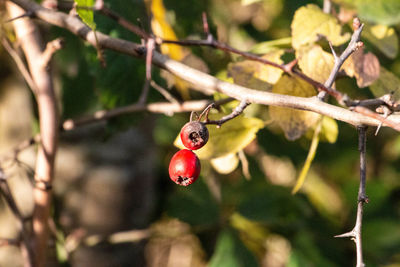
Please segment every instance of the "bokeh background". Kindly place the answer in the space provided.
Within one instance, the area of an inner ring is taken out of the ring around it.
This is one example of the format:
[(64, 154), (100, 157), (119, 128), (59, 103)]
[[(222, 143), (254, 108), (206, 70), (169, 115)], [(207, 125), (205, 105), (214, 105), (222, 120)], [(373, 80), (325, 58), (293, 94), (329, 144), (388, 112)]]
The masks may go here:
[[(206, 161), (202, 162), (202, 172), (198, 182), (186, 188), (176, 186), (168, 177), (168, 161), (178, 149), (173, 143), (181, 128), (189, 118), (189, 114), (163, 114), (137, 113), (82, 127), (61, 134), (56, 164), (52, 218), (49, 222), (52, 230), (48, 266), (100, 267), (119, 266), (168, 266), (172, 267), (197, 266), (228, 267), (249, 266), (355, 266), (355, 245), (350, 239), (336, 239), (332, 236), (351, 230), (355, 221), (359, 171), (358, 136), (354, 127), (338, 122), (339, 133), (336, 143), (321, 142), (302, 190), (295, 195), (290, 194), (305, 160), (311, 141), (309, 135), (292, 142), (287, 140), (277, 125), (268, 121), (268, 114), (258, 107), (257, 113), (266, 123), (266, 127), (258, 131), (256, 139), (243, 150), (249, 165), (250, 179), (243, 174), (243, 162), (229, 174), (220, 174)], [(96, 50), (65, 30), (41, 24), (46, 40), (62, 36), (67, 45), (55, 55), (53, 65), (62, 119), (77, 118), (100, 109), (108, 109), (135, 103), (140, 95), (145, 77), (145, 65), (143, 61), (108, 51), (104, 52), (108, 67), (102, 68), (96, 56)], [(283, 40), (291, 35), (291, 23), (295, 10), (310, 2), (322, 7), (323, 1), (277, 0), (240, 1), (234, 0), (183, 1), (179, 0), (164, 0), (166, 19), (179, 38), (201, 38), (203, 33), (201, 15), (204, 10), (208, 14), (211, 31), (221, 40), (241, 50), (249, 50), (262, 41)], [(369, 129), (367, 145), (367, 191), (370, 201), (365, 207), (363, 230), (364, 257), (367, 266), (400, 267), (400, 137), (394, 130), (382, 128), (376, 137), (373, 129)], [(0, 46), (0, 152), (5, 153), (37, 132), (38, 124), (34, 99), (7, 53)], [(2, 164), (18, 206), (27, 217), (32, 213), (32, 180), (36, 146), (19, 153), (18, 160)], [(143, 1), (105, 1), (109, 7), (134, 23), (140, 18), (143, 29), (150, 30), (148, 11)], [(196, 47), (190, 50), (214, 76), (225, 72), (232, 57), (220, 51)], [(15, 238), (18, 234), (15, 218), (2, 197), (0, 207), (0, 238)], [(137, 42), (141, 41), (108, 18), (95, 14), (98, 31)], [(359, 89), (354, 78), (339, 78), (336, 87), (355, 98), (368, 98), (372, 96), (368, 88)], [(0, 249), (0, 266), (23, 266), (18, 247), (3, 245)], [(382, 66), (400, 77), (400, 57), (389, 58), (366, 41), (366, 49), (376, 54)], [(164, 87), (168, 87), (167, 75), (153, 68), (153, 78)], [(149, 101), (165, 101), (157, 91), (150, 90)], [(335, 1), (334, 7), (337, 14), (348, 1)], [(200, 99), (203, 95), (191, 92), (191, 99)], [(182, 95), (173, 87), (170, 92), (178, 98)], [(398, 34), (400, 27), (398, 23), (391, 26)]]

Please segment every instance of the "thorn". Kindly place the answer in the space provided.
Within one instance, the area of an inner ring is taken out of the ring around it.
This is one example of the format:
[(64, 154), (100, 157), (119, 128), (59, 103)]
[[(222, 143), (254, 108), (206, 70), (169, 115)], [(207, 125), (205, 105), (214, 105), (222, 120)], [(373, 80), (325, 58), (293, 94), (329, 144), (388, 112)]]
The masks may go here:
[(334, 57), (335, 61), (339, 58), (336, 53), (331, 42), (332, 41), (328, 41), (331, 51)]
[(285, 72), (289, 73), (291, 74), (293, 69), (296, 65), (298, 63), (298, 59), (296, 59), (292, 60), (292, 61), (288, 63), (283, 66)]

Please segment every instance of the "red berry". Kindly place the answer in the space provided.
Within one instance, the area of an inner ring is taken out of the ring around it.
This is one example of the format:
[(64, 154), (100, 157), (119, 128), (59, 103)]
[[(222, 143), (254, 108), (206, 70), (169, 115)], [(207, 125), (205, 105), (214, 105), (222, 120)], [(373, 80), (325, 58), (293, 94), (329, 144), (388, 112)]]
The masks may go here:
[(207, 142), (209, 137), (209, 133), (207, 128), (204, 124), (204, 123), (197, 121), (187, 122), (181, 129), (180, 135), (183, 145), (187, 148), (192, 150), (196, 150), (204, 146)]
[(169, 174), (172, 181), (179, 185), (187, 186), (195, 182), (199, 175), (201, 167), (200, 162), (197, 156), (191, 150), (183, 149), (174, 154), (170, 162), (169, 169)]

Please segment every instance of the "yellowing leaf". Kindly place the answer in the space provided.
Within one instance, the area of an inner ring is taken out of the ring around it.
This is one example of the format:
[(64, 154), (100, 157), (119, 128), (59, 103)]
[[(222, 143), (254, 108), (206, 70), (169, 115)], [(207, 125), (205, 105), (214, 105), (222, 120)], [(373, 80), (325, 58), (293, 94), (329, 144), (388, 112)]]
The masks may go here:
[(380, 50), (381, 52), (389, 58), (393, 59), (397, 56), (398, 50), (398, 38), (394, 28), (383, 25), (371, 25), (367, 24), (362, 33), (364, 37)]
[[(166, 14), (166, 10), (163, 4), (163, 0), (146, 0), (152, 14), (151, 26), (154, 34), (159, 37), (164, 39), (173, 40), (177, 40), (177, 37), (174, 31), (170, 25), (167, 20)], [(161, 49), (162, 53), (168, 55), (173, 59), (179, 61), (183, 59), (185, 55), (182, 47), (177, 45), (169, 44), (162, 44)]]
[[(177, 37), (173, 29), (167, 20), (166, 11), (162, 0), (145, 0), (148, 8), (152, 14), (151, 25), (153, 33), (157, 36), (163, 39), (172, 40), (177, 40)], [(172, 44), (162, 44), (160, 48), (162, 53), (169, 56), (170, 58), (178, 61), (182, 61), (186, 56), (189, 52), (189, 51), (180, 46)], [(184, 99), (189, 99), (190, 97), (188, 89), (189, 85), (184, 81), (174, 76), (173, 78), (169, 77), (170, 81), (172, 80), (174, 84)]]
[(350, 37), (350, 33), (341, 34), (342, 28), (334, 17), (330, 15), (325, 13), (317, 6), (313, 4), (309, 4), (298, 9), (295, 13), (294, 18), (291, 25), (292, 33), (292, 45), (295, 49), (299, 49), (301, 46), (313, 43), (318, 40), (320, 34), (324, 36), (335, 46), (341, 45), (346, 42)]
[[(219, 128), (214, 125), (207, 125), (209, 132), (209, 139), (207, 144), (199, 150), (194, 151), (200, 159), (209, 159), (221, 157), (231, 153), (236, 153), (241, 150), (254, 140), (259, 129), (264, 128), (264, 122), (257, 118), (245, 117), (241, 115), (225, 123)], [(183, 147), (179, 134), (174, 143), (174, 145), (180, 148), (185, 148)], [(223, 115), (217, 114), (219, 115), (211, 115), (209, 119), (217, 119), (222, 117)]]
[[(89, 26), (92, 30), (95, 30), (96, 29), (96, 25), (94, 21), (94, 14), (92, 9), (89, 9), (94, 6), (94, 0), (74, 0), (77, 6), (77, 8), (76, 9), (79, 16), (85, 24)], [(83, 7), (81, 8), (78, 7)]]
[[(244, 60), (244, 61), (228, 64), (228, 72), (229, 76), (233, 77), (235, 83), (240, 85), (259, 90), (270, 90), (273, 84), (277, 82), (283, 73), (280, 69), (267, 65), (257, 62), (249, 60)], [(276, 63), (281, 64), (284, 62), (279, 58), (283, 55), (284, 51), (282, 50), (276, 50), (265, 55), (262, 57)]]
[(312, 161), (314, 160), (316, 152), (318, 147), (319, 141), (320, 132), (322, 127), (322, 117), (319, 121), (315, 130), (306, 160), (300, 173), (300, 174), (292, 191), (292, 195), (298, 192), (304, 183), (306, 177), (311, 166)]
[[(287, 139), (290, 140), (295, 140), (302, 136), (306, 131), (318, 121), (319, 115), (315, 113), (307, 111), (297, 110), (289, 108), (270, 106), (269, 108), (270, 116), (283, 130)], [(280, 94), (291, 95), (305, 97), (310, 97), (316, 94), (315, 89), (311, 85), (304, 81), (294, 77), (284, 75), (274, 86), (272, 92)]]
[(334, 63), (334, 59), (332, 54), (325, 52), (321, 47), (317, 45), (312, 46), (297, 50), (297, 56), (296, 56), (299, 60), (298, 64), (302, 71), (308, 76), (322, 83), (324, 83), (328, 78), (332, 70)]
[(383, 67), (381, 67), (380, 70), (380, 75), (378, 79), (369, 87), (371, 91), (375, 97), (380, 97), (384, 95), (389, 93), (394, 92), (394, 96), (393, 96), (395, 100), (399, 100), (400, 98), (400, 81), (399, 77), (398, 77), (391, 72), (387, 70)]
[(320, 134), (320, 141), (326, 141), (330, 143), (335, 143), (337, 139), (338, 135), (338, 125), (336, 121), (330, 117), (324, 116), (323, 119), (322, 124), (322, 128)]
[[(319, 136), (321, 142), (324, 142), (335, 143), (337, 139), (338, 135), (338, 125), (336, 121), (330, 117), (324, 116), (322, 120), (322, 127)], [(312, 139), (314, 135), (315, 129), (311, 128), (310, 128), (305, 135), (307, 138)]]
[(348, 76), (357, 78), (356, 79), (358, 87), (363, 88), (368, 86), (372, 84), (379, 77), (380, 71), (380, 64), (378, 59), (373, 53), (369, 52), (364, 55), (364, 49), (361, 48), (354, 52), (344, 63), (342, 68), (344, 69)]
[(211, 159), (211, 164), (212, 166), (218, 173), (223, 174), (228, 174), (234, 171), (237, 167), (239, 163), (239, 159), (237, 155), (235, 153), (231, 153), (224, 156), (216, 158)]

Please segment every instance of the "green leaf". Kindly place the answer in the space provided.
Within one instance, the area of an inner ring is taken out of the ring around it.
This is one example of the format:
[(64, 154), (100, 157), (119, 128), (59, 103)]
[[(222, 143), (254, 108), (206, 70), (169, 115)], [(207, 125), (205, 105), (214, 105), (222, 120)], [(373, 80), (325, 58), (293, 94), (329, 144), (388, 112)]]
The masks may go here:
[[(221, 157), (231, 153), (236, 153), (241, 150), (254, 140), (258, 131), (259, 130), (264, 127), (264, 122), (257, 118), (245, 117), (241, 115), (225, 123), (219, 128), (214, 125), (207, 125), (210, 137), (207, 144), (199, 150), (194, 151), (201, 160)], [(180, 148), (184, 148), (179, 135), (178, 135), (174, 143), (174, 145)], [(210, 115), (210, 119), (213, 120), (221, 118), (224, 114), (219, 114), (215, 115)]]
[(364, 20), (378, 24), (389, 25), (394, 25), (400, 23), (400, 1), (396, 0), (358, 0), (356, 6), (357, 4), (357, 9), (359, 17), (362, 21)]
[(207, 187), (203, 181), (198, 181), (190, 186), (190, 190), (186, 187), (179, 187), (176, 192), (168, 199), (167, 210), (168, 215), (179, 219), (193, 225), (209, 225), (217, 222), (219, 218), (219, 212), (217, 203), (214, 200)]
[(398, 50), (398, 37), (396, 33), (394, 28), (383, 25), (372, 25), (366, 24), (362, 33), (363, 37), (364, 37), (375, 46), (386, 56), (391, 59), (397, 58)]
[(89, 26), (92, 30), (95, 30), (96, 29), (96, 25), (94, 21), (94, 13), (92, 9), (94, 5), (94, 0), (74, 0), (77, 6), (77, 8), (76, 9), (79, 16), (85, 24)]
[[(319, 115), (312, 112), (280, 107), (270, 106), (269, 108), (270, 116), (283, 130), (287, 139), (290, 140), (295, 140), (299, 138), (311, 127), (318, 121)], [(316, 93), (315, 89), (311, 85), (304, 81), (294, 77), (284, 75), (274, 86), (272, 91), (273, 93), (306, 97), (314, 96)]]
[(400, 79), (394, 74), (383, 67), (381, 65), (380, 70), (380, 75), (378, 79), (369, 87), (371, 91), (375, 97), (380, 97), (384, 95), (389, 93), (394, 92), (394, 96), (393, 96), (395, 100), (399, 100), (400, 98)]
[(400, 236), (400, 229), (399, 225), (398, 220), (389, 218), (378, 218), (374, 220), (365, 221), (365, 223), (363, 226), (363, 235), (365, 247), (365, 250), (371, 253), (377, 253), (380, 249), (384, 254), (385, 251), (396, 250), (398, 251)]
[(277, 50), (281, 48), (290, 48), (292, 42), (292, 38), (291, 37), (287, 37), (285, 38), (284, 38), (268, 41), (258, 43), (253, 46), (250, 51), (253, 53), (260, 54), (265, 54)]
[(302, 46), (314, 43), (319, 39), (319, 35), (323, 35), (335, 46), (341, 45), (351, 38), (349, 33), (341, 34), (342, 28), (334, 16), (324, 13), (318, 6), (311, 4), (308, 5), (300, 8), (295, 12), (294, 18), (291, 25), (292, 33), (292, 42), (293, 48), (298, 49)]
[(225, 229), (219, 234), (218, 239), (216, 245), (215, 251), (209, 263), (209, 267), (246, 267), (259, 266), (255, 258), (248, 250), (239, 239), (234, 231), (229, 229)]

